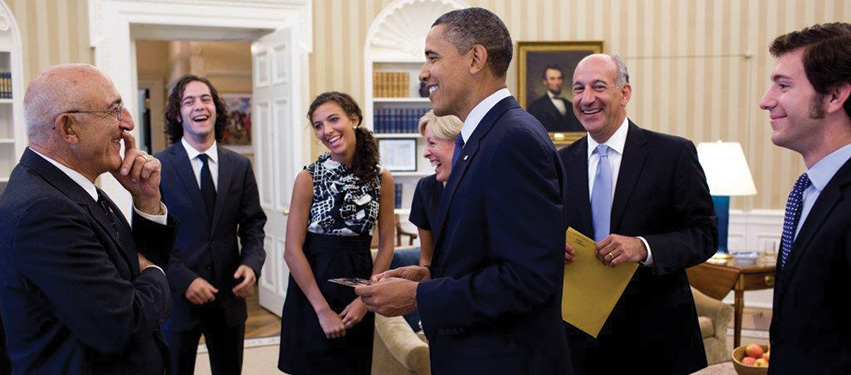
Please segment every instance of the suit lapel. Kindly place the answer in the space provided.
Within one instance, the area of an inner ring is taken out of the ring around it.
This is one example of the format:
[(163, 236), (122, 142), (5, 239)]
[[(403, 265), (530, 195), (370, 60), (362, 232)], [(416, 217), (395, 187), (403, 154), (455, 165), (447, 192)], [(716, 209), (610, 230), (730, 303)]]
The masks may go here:
[(610, 228), (611, 233), (619, 233), (619, 224), (623, 216), (632, 192), (638, 178), (641, 174), (643, 166), (647, 156), (647, 151), (644, 147), (646, 140), (642, 130), (635, 125), (632, 121), (629, 121), (628, 127), (628, 131), (612, 204), (612, 208)]
[(433, 265), (437, 263), (438, 253), (442, 250), (440, 246), (444, 235), (446, 218), (449, 212), (449, 207), (454, 196), (455, 191), (463, 178), (469, 166), (475, 161), (475, 157), (481, 141), (491, 129), (497, 120), (508, 110), (520, 106), (512, 96), (501, 100), (487, 113), (466, 142), (456, 165), (452, 165), (452, 170), (448, 181), (441, 198), (440, 210), (438, 216), (437, 236), (435, 246), (435, 259)]
[[(135, 253), (131, 254), (129, 246), (124, 246), (121, 241), (116, 235), (115, 230), (98, 202), (94, 200), (83, 188), (64, 173), (46, 160), (27, 148), (21, 158), (21, 163), (40, 175), (42, 179), (70, 199), (87, 210), (89, 214), (113, 242), (115, 247), (121, 249), (119, 252), (130, 269), (135, 270), (133, 274), (138, 274), (138, 264), (133, 262)], [(119, 221), (117, 225), (128, 225), (119, 211), (115, 211)], [(113, 210), (117, 210), (116, 206), (112, 204)]]
[(181, 142), (176, 142), (171, 149), (172, 154), (171, 165), (179, 179), (182, 183), (187, 194), (197, 211), (199, 216), (206, 223), (210, 222), (203, 199), (201, 195), (200, 189), (187, 153)]
[(809, 245), (815, 236), (822, 227), (825, 220), (829, 217), (836, 206), (842, 198), (842, 189), (851, 184), (851, 160), (849, 160), (839, 169), (832, 179), (825, 187), (811, 209), (794, 242), (783, 273), (787, 277), (792, 277), (794, 274), (793, 270), (804, 253), (809, 250)]
[(229, 186), (231, 181), (231, 175), (233, 172), (233, 160), (229, 154), (221, 147), (217, 146), (218, 158), (219, 156), (218, 164), (218, 179), (216, 201), (212, 223), (211, 234), (215, 229), (218, 222), (221, 217), (226, 198), (226, 194), (229, 190)]
[(594, 237), (592, 215), (588, 185), (588, 158), (587, 151), (588, 147), (587, 136), (580, 140), (578, 146), (571, 152), (570, 159), (564, 164), (567, 171), (569, 184), (568, 188), (571, 195), (575, 196), (575, 201), (579, 215), (581, 228), (573, 228), (593, 238)]

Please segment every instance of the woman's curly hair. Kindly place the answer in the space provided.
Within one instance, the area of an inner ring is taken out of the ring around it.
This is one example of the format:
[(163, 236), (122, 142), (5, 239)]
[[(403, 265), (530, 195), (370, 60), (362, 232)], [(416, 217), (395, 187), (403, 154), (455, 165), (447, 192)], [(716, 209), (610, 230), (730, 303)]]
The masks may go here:
[(371, 131), (367, 130), (363, 125), (363, 116), (362, 111), (358, 105), (351, 96), (345, 93), (334, 91), (323, 93), (316, 97), (310, 105), (307, 115), (309, 122), (313, 123), (313, 114), (320, 106), (328, 102), (333, 102), (339, 105), (350, 119), (357, 120), (359, 125), (355, 128), (356, 144), (355, 153), (352, 165), (353, 173), (362, 181), (366, 183), (378, 178), (380, 173), (379, 165), (379, 155), (377, 145)]

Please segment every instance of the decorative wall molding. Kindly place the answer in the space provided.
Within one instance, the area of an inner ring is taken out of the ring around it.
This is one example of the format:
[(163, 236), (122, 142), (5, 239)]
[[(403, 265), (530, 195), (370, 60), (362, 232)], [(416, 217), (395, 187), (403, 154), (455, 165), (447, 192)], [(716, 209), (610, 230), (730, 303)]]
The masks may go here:
[(8, 31), (10, 27), (10, 23), (8, 18), (7, 18), (3, 12), (0, 12), (0, 31)]
[[(728, 246), (731, 251), (750, 251), (763, 252), (770, 247), (778, 250), (781, 235), (784, 216), (784, 210), (754, 210), (746, 212), (733, 209), (730, 213), (730, 220)], [(773, 304), (773, 290), (761, 290), (757, 291), (749, 291), (744, 293), (745, 307), (771, 308)], [(734, 299), (732, 291), (723, 299), (724, 303), (733, 305)]]
[(458, 0), (438, 0), (434, 1), (420, 0), (397, 0), (386, 7), (378, 14), (372, 23), (367, 34), (365, 48), (367, 52), (367, 56), (372, 55), (372, 59), (424, 59), (423, 52), (425, 37), (432, 23), (441, 15), (452, 10), (466, 8), (470, 6)]

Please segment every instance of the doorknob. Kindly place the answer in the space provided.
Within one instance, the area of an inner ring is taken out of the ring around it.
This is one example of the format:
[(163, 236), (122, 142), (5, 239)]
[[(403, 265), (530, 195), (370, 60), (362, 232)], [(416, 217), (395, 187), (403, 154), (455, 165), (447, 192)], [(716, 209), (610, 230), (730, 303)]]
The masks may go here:
[(290, 211), (289, 208), (286, 208), (282, 211), (283, 215), (288, 216)]

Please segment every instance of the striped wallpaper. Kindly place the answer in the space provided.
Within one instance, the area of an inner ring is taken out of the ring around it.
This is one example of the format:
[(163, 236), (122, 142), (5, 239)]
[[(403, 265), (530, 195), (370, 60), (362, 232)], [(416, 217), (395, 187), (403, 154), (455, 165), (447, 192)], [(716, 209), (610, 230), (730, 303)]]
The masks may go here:
[[(642, 127), (687, 137), (696, 142), (719, 140), (742, 142), (759, 192), (758, 196), (732, 199), (733, 207), (741, 209), (782, 209), (791, 186), (804, 167), (799, 155), (772, 145), (766, 113), (758, 108), (759, 99), (767, 88), (774, 61), (767, 51), (767, 45), (777, 35), (815, 23), (851, 19), (851, 0), (601, 0), (589, 1), (567, 0), (467, 0), (468, 5), (486, 7), (502, 17), (516, 41), (575, 40), (604, 40), (606, 52), (622, 55), (631, 71), (633, 97), (628, 109), (629, 117)], [(392, 0), (314, 0), (314, 52), (310, 58), (310, 95), (333, 89), (349, 92), (360, 102), (364, 101), (363, 50), (366, 34), (375, 16)], [(93, 62), (93, 54), (88, 46), (87, 0), (0, 0), (8, 5), (16, 18), (24, 45), (24, 75), (27, 80), (46, 66), (67, 62)], [(509, 68), (509, 89), (516, 91), (516, 66)], [(317, 153), (322, 146), (313, 145)]]
[[(687, 137), (696, 143), (721, 139), (741, 142), (748, 159), (759, 193), (753, 197), (733, 197), (731, 205), (739, 209), (783, 209), (787, 195), (797, 177), (805, 168), (799, 154), (773, 146), (770, 140), (771, 131), (766, 112), (758, 108), (759, 100), (767, 88), (774, 61), (766, 49), (775, 36), (816, 23), (851, 19), (851, 0), (596, 0), (592, 1), (562, 0), (517, 1), (513, 0), (467, 0), (467, 5), (487, 8), (502, 17), (515, 41), (578, 40), (603, 40), (606, 52), (622, 55), (630, 70), (633, 93), (628, 109), (628, 116), (641, 127)], [(364, 67), (362, 50), (368, 28), (375, 17), (391, 0), (315, 0), (314, 5), (314, 52), (311, 57), (311, 91), (313, 95), (331, 89), (349, 92), (361, 103), (364, 99)], [(516, 67), (513, 63), (509, 69), (508, 86), (516, 92)]]

